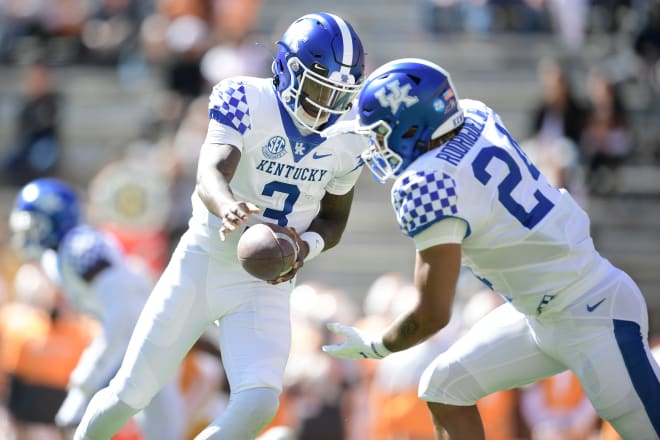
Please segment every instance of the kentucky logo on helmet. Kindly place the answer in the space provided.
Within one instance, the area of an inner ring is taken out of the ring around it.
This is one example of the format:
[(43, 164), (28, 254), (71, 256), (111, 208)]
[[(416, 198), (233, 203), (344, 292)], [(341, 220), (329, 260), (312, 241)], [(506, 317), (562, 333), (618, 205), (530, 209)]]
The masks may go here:
[[(405, 104), (406, 107), (410, 107), (420, 100), (415, 96), (410, 96), (409, 93), (412, 87), (410, 84), (405, 84), (404, 86), (400, 86), (399, 81), (395, 80), (385, 85), (385, 87), (380, 89), (374, 94), (382, 107), (391, 107), (392, 114), (396, 114), (398, 109), (401, 104)], [(390, 92), (386, 92), (385, 88)]]
[(270, 138), (268, 142), (262, 149), (263, 155), (269, 159), (274, 159), (281, 158), (286, 152), (286, 142), (283, 137), (279, 136), (275, 136)]

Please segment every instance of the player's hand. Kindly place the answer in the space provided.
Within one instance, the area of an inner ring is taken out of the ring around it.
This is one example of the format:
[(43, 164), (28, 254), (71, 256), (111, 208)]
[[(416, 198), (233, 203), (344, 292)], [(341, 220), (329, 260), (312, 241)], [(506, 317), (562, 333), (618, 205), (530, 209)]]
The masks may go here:
[(220, 240), (225, 241), (227, 233), (230, 233), (242, 228), (247, 221), (250, 215), (259, 213), (260, 209), (255, 205), (249, 202), (237, 201), (234, 202), (222, 207), (221, 216), (222, 226), (219, 231)]
[(335, 357), (349, 359), (358, 359), (362, 358), (381, 359), (392, 353), (384, 345), (381, 337), (376, 338), (368, 336), (356, 328), (336, 323), (330, 323), (326, 327), (332, 332), (345, 337), (345, 339), (342, 343), (322, 346), (323, 351)]
[(270, 284), (277, 284), (288, 281), (295, 277), (298, 270), (303, 267), (305, 258), (309, 252), (309, 244), (303, 240), (294, 228), (290, 227), (285, 227), (293, 239), (296, 246), (296, 260), (291, 270), (279, 276), (275, 280), (266, 281)]

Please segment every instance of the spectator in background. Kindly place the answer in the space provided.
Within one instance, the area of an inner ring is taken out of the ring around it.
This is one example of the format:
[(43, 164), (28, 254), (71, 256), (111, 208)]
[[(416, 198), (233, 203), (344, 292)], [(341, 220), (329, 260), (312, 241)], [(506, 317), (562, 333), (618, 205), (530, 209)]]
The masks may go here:
[(609, 80), (605, 73), (597, 69), (590, 72), (587, 81), (589, 104), (585, 125), (580, 142), (587, 166), (587, 182), (591, 193), (606, 194), (616, 189), (616, 170), (628, 157), (632, 150), (632, 131), (622, 96), (618, 85)]
[(21, 63), (29, 62), (37, 55), (44, 55), (49, 61), (58, 62), (75, 61), (79, 55), (78, 51), (80, 32), (85, 19), (85, 0), (35, 0), (31, 1), (15, 0), (0, 1), (0, 60)]
[(556, 35), (561, 46), (569, 55), (578, 56), (580, 51), (583, 47), (586, 39), (588, 27), (588, 22), (589, 4), (591, 0), (528, 0), (528, 3), (536, 3), (542, 5), (545, 1), (548, 9), (555, 35)]
[(140, 25), (143, 13), (137, 0), (97, 0), (90, 6), (91, 10), (84, 24), (81, 35), (82, 45), (86, 51), (86, 55), (89, 60), (100, 64), (115, 65), (121, 58), (127, 56), (130, 52), (136, 52)]
[(644, 25), (635, 36), (633, 43), (633, 49), (642, 62), (642, 77), (646, 84), (650, 86), (651, 90), (656, 93), (660, 93), (660, 1), (656, 0), (650, 0), (649, 11)]
[(68, 379), (85, 347), (91, 340), (96, 328), (92, 321), (83, 319), (73, 312), (39, 266), (32, 263), (26, 263), (19, 268), (13, 280), (15, 298), (0, 306), (0, 365), (7, 387), (3, 394), (11, 422), (12, 435), (4, 438), (15, 438), (19, 440), (60, 440), (60, 434), (54, 422), (55, 414), (65, 398)]
[(23, 95), (19, 104), (19, 109), (15, 125), (15, 141), (8, 156), (2, 162), (2, 173), (8, 184), (19, 187), (33, 179), (55, 174), (60, 160), (62, 147), (61, 142), (61, 95), (54, 89), (51, 70), (45, 63), (35, 62), (27, 67), (23, 77)]
[(243, 40), (249, 32), (254, 29), (258, 19), (261, 6), (262, 0), (212, 0), (212, 6), (213, 14), (211, 23), (218, 41), (223, 42), (235, 43)]
[(576, 375), (568, 370), (543, 379), (527, 387), (522, 390), (521, 409), (526, 421), (530, 428), (532, 440), (552, 440), (556, 439), (569, 440), (588, 440), (597, 427), (599, 418), (582, 388)]
[(576, 95), (571, 85), (571, 78), (568, 70), (559, 60), (552, 58), (543, 58), (538, 65), (539, 82), (542, 90), (542, 96), (533, 108), (530, 127), (530, 137), (520, 145), (547, 177), (553, 186), (567, 188), (582, 205), (586, 205), (586, 198), (580, 152), (578, 145), (584, 129), (586, 113), (584, 107)]
[(557, 139), (564, 137), (576, 144), (580, 141), (585, 122), (585, 110), (575, 93), (572, 86), (569, 71), (558, 59), (546, 57), (540, 60), (538, 67), (538, 77), (542, 92), (541, 100), (532, 108), (531, 136), (536, 137), (539, 141), (551, 143)]

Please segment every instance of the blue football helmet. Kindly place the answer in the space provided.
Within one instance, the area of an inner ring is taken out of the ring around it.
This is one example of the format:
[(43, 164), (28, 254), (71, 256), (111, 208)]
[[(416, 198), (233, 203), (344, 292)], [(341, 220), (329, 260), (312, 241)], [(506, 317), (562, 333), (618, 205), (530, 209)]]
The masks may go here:
[(12, 237), (12, 245), (28, 258), (38, 258), (47, 249), (56, 249), (60, 242), (67, 232), (80, 223), (81, 219), (81, 210), (77, 195), (72, 187), (63, 181), (53, 178), (41, 178), (28, 183), (19, 191), (12, 210), (9, 221)]
[(453, 130), (461, 125), (464, 119), (457, 92), (448, 73), (438, 65), (422, 59), (407, 58), (389, 62), (375, 70), (366, 80), (358, 100), (359, 124), (358, 133), (369, 136), (371, 147), (362, 154), (362, 158), (369, 167), (377, 180), (383, 183), (388, 179), (396, 177), (421, 155), (428, 151), (429, 142)]
[(314, 13), (303, 16), (290, 25), (278, 43), (279, 48), (278, 53), (272, 65), (277, 93), (284, 106), (293, 118), (304, 127), (319, 134), (323, 126), (331, 125), (343, 114), (349, 110), (354, 99), (361, 87), (364, 77), (364, 51), (360, 39), (350, 24), (339, 17), (328, 13)]

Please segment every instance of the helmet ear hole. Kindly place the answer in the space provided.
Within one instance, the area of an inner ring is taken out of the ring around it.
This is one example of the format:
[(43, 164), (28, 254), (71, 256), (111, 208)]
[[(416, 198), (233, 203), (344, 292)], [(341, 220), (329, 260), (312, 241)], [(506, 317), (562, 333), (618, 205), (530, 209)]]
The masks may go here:
[(418, 129), (418, 126), (414, 125), (416, 126), (412, 126), (401, 136), (404, 138), (413, 138), (415, 135)]

